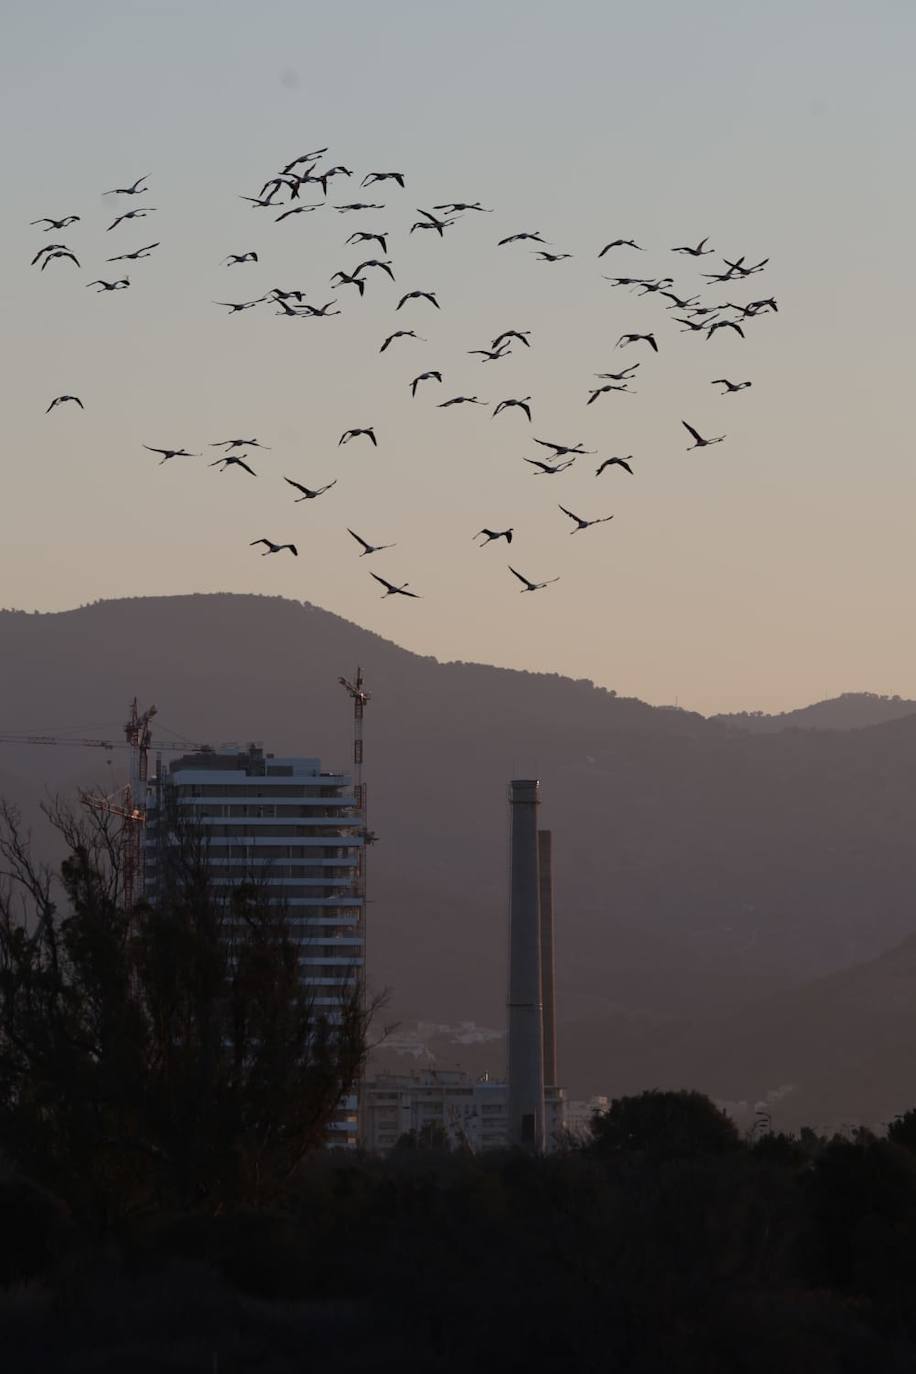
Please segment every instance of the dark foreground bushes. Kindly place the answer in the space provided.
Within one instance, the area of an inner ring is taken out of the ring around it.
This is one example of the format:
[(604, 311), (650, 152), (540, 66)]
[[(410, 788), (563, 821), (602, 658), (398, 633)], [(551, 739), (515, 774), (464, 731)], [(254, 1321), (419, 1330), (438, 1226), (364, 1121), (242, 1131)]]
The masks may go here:
[(855, 1142), (765, 1142), (663, 1158), (639, 1148), (591, 1148), (537, 1160), (507, 1153), (478, 1157), (439, 1150), (404, 1150), (385, 1160), (322, 1155), (307, 1164), (281, 1207), (131, 1219), (104, 1243), (61, 1236), (58, 1214), (45, 1196), (30, 1195), (45, 1238), (15, 1282), (15, 1257), (32, 1224), (22, 1205), (0, 1216), (0, 1258), (8, 1284), (0, 1296), (0, 1348), (9, 1369), (28, 1370), (372, 1370), (595, 1370), (655, 1374), (770, 1374), (773, 1369), (819, 1374), (912, 1371), (916, 1366), (916, 1163), (903, 1145), (866, 1136)]

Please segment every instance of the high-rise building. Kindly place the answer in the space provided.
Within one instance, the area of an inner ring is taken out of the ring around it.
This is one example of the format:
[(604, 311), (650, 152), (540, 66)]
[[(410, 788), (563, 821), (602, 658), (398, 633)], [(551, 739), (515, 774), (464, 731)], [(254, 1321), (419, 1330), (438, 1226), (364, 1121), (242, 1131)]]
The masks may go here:
[[(366, 836), (364, 812), (349, 775), (322, 771), (319, 758), (276, 757), (253, 744), (196, 752), (176, 758), (151, 785), (146, 829), (145, 880), (147, 895), (154, 900), (159, 882), (163, 828), (159, 823), (167, 802), (205, 838), (209, 875), (217, 892), (251, 880), (287, 909), (289, 923), (301, 946), (300, 965), (303, 983), (311, 990), (315, 1010), (333, 1021), (340, 1004), (363, 979), (365, 956), (363, 850)], [(328, 1133), (336, 1144), (356, 1146), (358, 1102), (356, 1092), (342, 1099)]]

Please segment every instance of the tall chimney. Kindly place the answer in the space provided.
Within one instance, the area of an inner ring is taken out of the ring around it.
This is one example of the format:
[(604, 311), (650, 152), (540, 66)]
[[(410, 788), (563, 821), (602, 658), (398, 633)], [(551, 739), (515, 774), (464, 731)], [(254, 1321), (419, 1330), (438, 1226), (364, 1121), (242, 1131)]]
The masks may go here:
[(555, 985), (555, 950), (553, 904), (552, 855), (552, 831), (538, 830), (538, 850), (540, 921), (540, 944), (543, 1030), (543, 1075), (545, 1087), (554, 1087), (558, 1084), (557, 1063)]
[(535, 1151), (544, 1149), (544, 1095), (540, 920), (539, 897), (537, 810), (539, 803), (539, 782), (535, 780), (513, 780), (509, 787), (511, 837), (509, 935), (508, 1064), (508, 1122), (510, 1143)]

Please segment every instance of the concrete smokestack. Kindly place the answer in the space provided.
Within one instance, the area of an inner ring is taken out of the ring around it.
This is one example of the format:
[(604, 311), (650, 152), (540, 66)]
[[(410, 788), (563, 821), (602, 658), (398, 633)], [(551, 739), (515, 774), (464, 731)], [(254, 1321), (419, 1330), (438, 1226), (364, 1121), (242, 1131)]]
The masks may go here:
[(543, 1032), (543, 1075), (545, 1087), (554, 1087), (558, 1084), (557, 1065), (555, 983), (555, 949), (553, 901), (552, 854), (552, 831), (538, 830), (538, 850), (540, 921), (540, 942)]
[(538, 780), (513, 780), (509, 787), (511, 837), (509, 935), (508, 1061), (508, 1120), (510, 1142), (535, 1151), (544, 1149), (544, 1100), (543, 1045), (537, 813), (539, 802)]

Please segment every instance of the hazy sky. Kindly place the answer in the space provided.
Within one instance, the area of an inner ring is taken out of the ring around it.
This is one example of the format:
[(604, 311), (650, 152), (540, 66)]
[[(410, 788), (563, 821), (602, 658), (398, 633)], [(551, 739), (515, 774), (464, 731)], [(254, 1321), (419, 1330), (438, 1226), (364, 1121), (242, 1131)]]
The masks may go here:
[[(103, 597), (219, 590), (272, 592), (314, 602), (425, 654), (570, 673), (649, 699), (702, 709), (784, 708), (845, 689), (916, 693), (916, 640), (911, 632), (916, 494), (909, 403), (912, 362), (916, 7), (908, 0), (642, 0), (344, 2), (33, 0), (0, 8), (0, 110), (6, 141), (1, 280), (4, 470), (0, 526), (0, 604), (54, 611)], [(666, 251), (704, 236), (730, 256), (771, 257), (769, 270), (721, 299), (776, 294), (781, 313), (757, 319), (746, 338), (681, 336), (658, 300), (612, 289), (600, 273), (671, 274), (687, 295), (708, 265)], [(321, 144), (358, 175), (333, 181), (326, 209), (281, 222), (241, 201), (286, 161)], [(559, 477), (533, 477), (531, 435), (635, 458), (635, 479), (615, 468), (596, 480), (592, 458)], [(389, 230), (397, 284), (371, 271), (364, 301), (327, 278), (361, 259), (343, 240), (356, 228)], [(344, 314), (328, 320), (281, 320), (266, 306), (232, 317), (211, 302), (250, 299), (273, 286), (301, 287), (317, 305), (336, 297)], [(407, 233), (418, 206), (478, 197), (497, 213), (466, 216), (445, 235)], [(471, 537), (483, 525), (516, 527), (510, 561), (533, 578), (562, 577), (543, 593), (520, 595), (501, 543), (478, 552)], [(208, 468), (213, 440), (259, 436), (258, 477)], [(435, 408), (456, 393), (534, 397), (535, 423), (473, 407)], [(593, 375), (639, 359), (636, 392), (584, 404)], [(508, 327), (531, 329), (533, 347), (492, 365), (466, 354)], [(497, 249), (498, 237), (535, 229), (574, 259), (544, 265), (522, 244)], [(43, 241), (70, 243), (84, 265), (27, 266)], [(283, 474), (312, 485), (340, 479), (328, 496), (295, 506)], [(415, 587), (423, 600), (381, 599), (368, 569)], [(614, 513), (613, 522), (571, 537), (557, 501), (588, 517)], [(620, 332), (654, 328), (662, 352), (613, 348)], [(247, 542), (262, 536), (298, 543), (300, 557), (263, 558)], [(84, 283), (128, 266), (131, 289), (99, 296)], [(681, 417), (727, 442), (688, 455)], [(357, 186), (368, 169), (405, 171), (408, 189)], [(336, 445), (344, 428), (374, 423), (380, 447)], [(144, 263), (106, 265), (103, 258), (160, 239), (162, 246)], [(134, 201), (100, 194), (146, 172), (152, 190)], [(401, 290), (436, 289), (442, 314), (421, 302), (393, 311)], [(159, 467), (142, 442), (205, 453)], [(27, 221), (74, 212), (83, 222), (46, 236)], [(115, 212), (146, 203), (158, 212), (106, 234)], [(720, 400), (711, 377), (752, 378), (751, 390)], [(447, 378), (410, 400), (409, 378), (438, 366)], [(346, 525), (392, 551), (360, 560)], [(605, 241), (633, 236), (651, 251), (596, 255)], [(340, 215), (329, 207), (355, 199), (385, 202), (384, 211)], [(424, 335), (377, 354), (381, 339), (398, 326)], [(256, 248), (260, 264), (220, 268), (224, 254)], [(87, 409), (43, 410), (62, 391), (80, 394)]]

